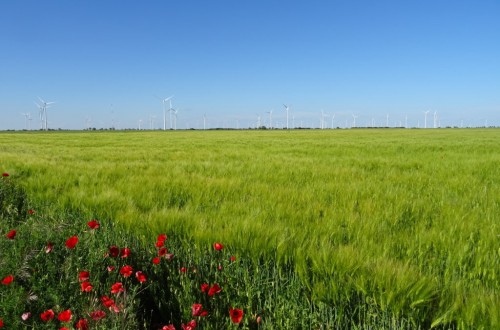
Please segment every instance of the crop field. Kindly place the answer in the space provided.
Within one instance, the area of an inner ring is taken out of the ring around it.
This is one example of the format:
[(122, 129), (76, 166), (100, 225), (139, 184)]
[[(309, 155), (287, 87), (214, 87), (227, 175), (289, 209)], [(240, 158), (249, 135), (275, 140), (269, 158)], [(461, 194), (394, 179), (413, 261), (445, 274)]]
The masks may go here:
[(306, 130), (71, 132), (0, 132), (0, 171), (7, 171), (20, 182), (37, 204), (54, 213), (66, 210), (120, 223), (140, 239), (149, 240), (155, 232), (168, 232), (201, 245), (217, 241), (233, 246), (238, 255), (247, 256), (257, 263), (272, 260), (293, 270), (307, 287), (309, 299), (333, 306), (370, 304), (380, 312), (414, 320), (423, 327), (481, 328), (488, 329), (500, 327), (500, 130), (496, 129), (353, 129), (349, 130)]

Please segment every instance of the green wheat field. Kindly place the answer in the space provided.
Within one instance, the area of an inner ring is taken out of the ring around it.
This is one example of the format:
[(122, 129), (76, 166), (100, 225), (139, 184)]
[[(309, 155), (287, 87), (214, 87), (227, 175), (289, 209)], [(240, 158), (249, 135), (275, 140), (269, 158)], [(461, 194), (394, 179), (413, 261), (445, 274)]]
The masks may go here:
[(343, 130), (156, 131), (100, 132), (0, 132), (0, 170), (7, 172), (19, 182), (33, 201), (48, 214), (62, 212), (86, 214), (119, 224), (139, 240), (148, 240), (151, 232), (167, 232), (202, 246), (218, 241), (232, 247), (237, 255), (249, 258), (257, 266), (271, 261), (289, 269), (301, 280), (306, 299), (330, 306), (348, 306), (351, 311), (362, 305), (374, 306), (372, 320), (385, 313), (396, 319), (412, 320), (409, 327), (476, 328), (491, 329), (500, 327), (500, 129), (353, 129)]

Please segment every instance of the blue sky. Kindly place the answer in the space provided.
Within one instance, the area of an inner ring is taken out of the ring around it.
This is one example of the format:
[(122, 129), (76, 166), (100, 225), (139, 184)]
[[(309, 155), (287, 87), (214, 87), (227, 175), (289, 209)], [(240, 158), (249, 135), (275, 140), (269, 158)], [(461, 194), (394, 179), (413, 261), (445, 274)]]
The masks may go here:
[(153, 128), (163, 127), (163, 108), (159, 98), (174, 95), (172, 106), (178, 110), (177, 128), (203, 128), (203, 115), (207, 127), (254, 127), (260, 117), (261, 125), (269, 125), (271, 109), (273, 126), (282, 127), (287, 124), (283, 103), (290, 105), (290, 125), (319, 127), (323, 110), (324, 126), (333, 126), (350, 127), (355, 114), (357, 126), (385, 125), (388, 117), (390, 125), (424, 126), (424, 111), (429, 111), (427, 127), (433, 126), (434, 111), (440, 126), (465, 126), (500, 125), (500, 1), (439, 1), (352, 0), (310, 1), (108, 1), (2, 1), (0, 8), (0, 130), (25, 128), (25, 117), (20, 113), (32, 113), (31, 128), (39, 128), (38, 110), (34, 102), (39, 98), (57, 102), (48, 109), (48, 128), (81, 129), (89, 124), (93, 127), (137, 128), (141, 119), (141, 128), (149, 128), (154, 115)]

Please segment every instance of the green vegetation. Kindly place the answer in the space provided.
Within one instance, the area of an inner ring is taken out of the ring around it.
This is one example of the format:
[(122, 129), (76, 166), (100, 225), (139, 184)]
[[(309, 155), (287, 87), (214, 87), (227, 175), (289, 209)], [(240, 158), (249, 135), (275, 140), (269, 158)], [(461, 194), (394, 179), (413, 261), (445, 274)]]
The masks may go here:
[[(82, 214), (113, 220), (145, 242), (158, 232), (170, 232), (197, 246), (210, 246), (211, 242), (220, 241), (232, 247), (235, 255), (248, 257), (254, 264), (243, 269), (258, 269), (259, 265), (276, 262), (278, 269), (289, 269), (287, 276), (292, 282), (296, 274), (301, 280), (305, 297), (317, 305), (333, 306), (336, 312), (356, 324), (376, 324), (377, 320), (415, 327), (495, 328), (500, 326), (500, 224), (500, 131), (495, 129), (475, 130), (430, 130), (236, 131), (103, 132), (29, 132), (0, 134), (0, 170), (8, 172), (23, 184), (37, 206), (44, 209), (49, 217), (58, 217), (62, 209), (71, 214)], [(193, 252), (193, 259), (203, 254), (202, 250)]]

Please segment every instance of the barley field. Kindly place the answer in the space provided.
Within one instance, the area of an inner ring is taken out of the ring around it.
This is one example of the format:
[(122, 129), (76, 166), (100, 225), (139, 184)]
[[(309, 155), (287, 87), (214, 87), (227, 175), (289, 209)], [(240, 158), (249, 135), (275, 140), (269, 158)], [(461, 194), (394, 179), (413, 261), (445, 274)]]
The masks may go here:
[(123, 225), (140, 239), (149, 239), (154, 232), (167, 231), (203, 245), (215, 241), (222, 241), (233, 246), (240, 255), (249, 255), (254, 261), (272, 260), (292, 268), (307, 288), (311, 300), (335, 306), (371, 304), (380, 312), (415, 320), (423, 327), (480, 328), (500, 328), (500, 130), (496, 129), (353, 129), (344, 130), (159, 131), (97, 132), (0, 132), (0, 170), (9, 172), (28, 192), (35, 202), (52, 212), (67, 210), (114, 221)]

